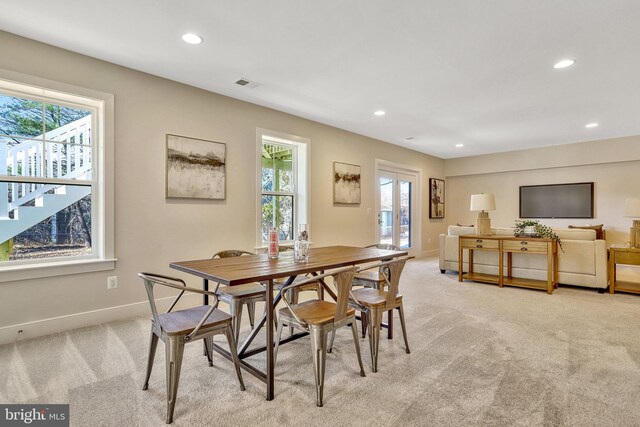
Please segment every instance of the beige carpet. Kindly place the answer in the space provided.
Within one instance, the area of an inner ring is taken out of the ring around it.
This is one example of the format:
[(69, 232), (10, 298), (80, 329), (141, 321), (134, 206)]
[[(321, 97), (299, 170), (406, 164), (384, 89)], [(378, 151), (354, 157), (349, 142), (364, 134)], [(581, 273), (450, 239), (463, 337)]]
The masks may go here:
[[(340, 330), (333, 354), (328, 355), (324, 408), (316, 408), (309, 340), (304, 339), (282, 346), (278, 360), (275, 401), (266, 402), (264, 384), (245, 372), (246, 392), (240, 392), (230, 362), (216, 355), (214, 367), (209, 368), (198, 344), (187, 346), (174, 421), (175, 426), (234, 425), (505, 425), (628, 426), (640, 424), (640, 296), (599, 294), (589, 289), (559, 288), (551, 297), (544, 292), (466, 282), (462, 285), (453, 274), (440, 275), (436, 259), (411, 261), (406, 267), (401, 286), (405, 299), (411, 355), (405, 354), (399, 328), (394, 340), (381, 342), (378, 374), (371, 374), (366, 340), (361, 340), (367, 377), (360, 378), (349, 329)], [(146, 317), (77, 330), (0, 347), (0, 403), (70, 403), (72, 426), (158, 426), (164, 424), (165, 406), (164, 347), (160, 344), (148, 392), (141, 391), (147, 352), (149, 323)], [(264, 366), (261, 355), (250, 359), (257, 365)]]

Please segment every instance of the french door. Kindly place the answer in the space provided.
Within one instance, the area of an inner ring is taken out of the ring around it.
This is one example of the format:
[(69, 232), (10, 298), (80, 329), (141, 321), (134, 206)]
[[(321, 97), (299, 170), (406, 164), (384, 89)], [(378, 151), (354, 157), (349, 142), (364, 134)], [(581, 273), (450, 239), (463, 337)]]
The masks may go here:
[(404, 250), (412, 251), (416, 246), (416, 230), (414, 226), (415, 207), (417, 202), (416, 193), (416, 176), (386, 169), (378, 169), (377, 177), (378, 193), (376, 198), (377, 220), (377, 238), (379, 243), (392, 244)]

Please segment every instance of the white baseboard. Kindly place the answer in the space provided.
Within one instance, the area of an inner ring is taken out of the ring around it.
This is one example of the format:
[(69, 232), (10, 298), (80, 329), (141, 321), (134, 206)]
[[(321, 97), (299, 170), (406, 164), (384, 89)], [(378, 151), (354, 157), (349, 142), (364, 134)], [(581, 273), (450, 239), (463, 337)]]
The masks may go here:
[[(107, 322), (126, 319), (147, 314), (151, 316), (149, 301), (135, 303), (67, 315), (7, 326), (0, 328), (0, 345), (37, 337), (43, 336)], [(181, 298), (179, 307), (187, 307), (196, 305), (201, 303), (201, 295), (195, 294), (186, 294)], [(159, 311), (165, 311), (175, 297), (168, 297), (155, 300)]]

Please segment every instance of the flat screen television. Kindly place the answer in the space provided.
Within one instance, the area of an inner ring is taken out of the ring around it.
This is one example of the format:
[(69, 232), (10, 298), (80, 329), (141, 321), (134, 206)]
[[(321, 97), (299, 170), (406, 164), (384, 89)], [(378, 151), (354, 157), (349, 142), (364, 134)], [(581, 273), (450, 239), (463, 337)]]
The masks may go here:
[(519, 212), (520, 218), (594, 218), (594, 182), (580, 183), (541, 185), (520, 186), (520, 205)]

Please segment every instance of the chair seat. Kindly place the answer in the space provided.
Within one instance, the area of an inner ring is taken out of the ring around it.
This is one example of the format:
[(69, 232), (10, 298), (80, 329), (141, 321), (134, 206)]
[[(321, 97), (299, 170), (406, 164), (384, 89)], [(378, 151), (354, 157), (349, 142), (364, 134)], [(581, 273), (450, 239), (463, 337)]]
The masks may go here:
[(230, 286), (223, 286), (218, 289), (218, 294), (221, 300), (224, 300), (226, 296), (233, 298), (250, 297), (262, 295), (263, 297), (265, 294), (266, 288), (262, 285), (258, 283), (249, 283), (247, 284), (238, 285)]
[(353, 281), (353, 286), (362, 286), (383, 288), (386, 284), (385, 277), (377, 271), (371, 270), (367, 270), (369, 271), (364, 271), (355, 275)]
[[(366, 306), (376, 306), (385, 305), (387, 300), (387, 292), (385, 291), (369, 288), (361, 288), (353, 291), (353, 296), (362, 304)], [(402, 301), (402, 295), (397, 295), (396, 300), (398, 303)]]
[[(331, 302), (318, 300), (311, 300), (299, 304), (291, 305), (298, 317), (310, 325), (323, 325), (333, 322), (336, 312), (337, 305)], [(285, 319), (295, 320), (295, 318), (287, 306), (279, 310), (279, 314)], [(347, 310), (347, 316), (355, 315), (355, 310), (350, 307)]]
[[(198, 306), (173, 312), (158, 314), (159, 322), (162, 329), (167, 335), (185, 335), (191, 333), (210, 308), (210, 306)], [(231, 316), (216, 308), (211, 314), (200, 330), (203, 331), (208, 328), (222, 324), (227, 322), (231, 323)]]

